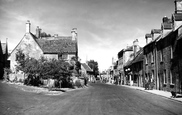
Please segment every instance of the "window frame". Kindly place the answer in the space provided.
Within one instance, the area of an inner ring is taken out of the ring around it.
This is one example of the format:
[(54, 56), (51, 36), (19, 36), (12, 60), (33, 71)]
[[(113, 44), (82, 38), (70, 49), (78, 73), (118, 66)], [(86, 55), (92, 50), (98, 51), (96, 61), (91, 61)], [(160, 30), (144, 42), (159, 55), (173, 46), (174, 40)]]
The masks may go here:
[(173, 58), (173, 47), (171, 45), (170, 50), (171, 56), (170, 54), (172, 60)]
[(164, 58), (163, 60), (163, 52), (164, 51), (160, 50), (160, 62), (163, 62)]
[(164, 84), (167, 84), (167, 77), (166, 70), (164, 70), (163, 73)]

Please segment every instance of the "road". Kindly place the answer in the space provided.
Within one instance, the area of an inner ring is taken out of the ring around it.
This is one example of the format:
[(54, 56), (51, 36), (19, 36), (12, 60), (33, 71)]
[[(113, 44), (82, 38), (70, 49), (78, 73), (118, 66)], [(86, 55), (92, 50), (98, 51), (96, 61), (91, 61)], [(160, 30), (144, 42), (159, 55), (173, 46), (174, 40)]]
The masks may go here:
[(92, 84), (87, 88), (66, 92), (60, 95), (53, 96), (28, 92), (23, 91), (18, 88), (13, 87), (13, 85), (9, 85), (0, 83), (0, 88), (1, 86), (0, 93), (1, 91), (0, 98), (0, 105), (1, 109), (0, 114), (2, 115), (7, 114), (18, 115), (22, 114), (29, 115), (182, 115), (182, 103), (172, 100), (156, 95), (142, 91), (125, 87), (113, 85), (109, 85), (100, 83), (96, 83)]

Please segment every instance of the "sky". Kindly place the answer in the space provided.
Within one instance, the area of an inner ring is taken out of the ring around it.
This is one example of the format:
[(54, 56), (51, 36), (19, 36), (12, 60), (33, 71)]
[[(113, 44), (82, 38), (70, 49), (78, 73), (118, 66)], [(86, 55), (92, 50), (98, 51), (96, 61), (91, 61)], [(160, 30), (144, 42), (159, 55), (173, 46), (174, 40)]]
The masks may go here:
[(61, 36), (71, 36), (71, 28), (77, 28), (78, 34), (78, 54), (81, 59), (81, 62), (85, 62), (91, 60), (97, 61), (99, 66), (99, 70), (102, 71), (107, 69), (111, 66), (113, 56), (116, 60), (117, 56), (117, 53), (128, 45), (132, 45), (134, 40), (137, 39), (139, 40), (139, 44), (142, 48), (146, 43), (145, 38), (145, 34), (151, 32), (151, 29), (160, 29), (161, 27), (162, 17), (166, 16), (171, 17), (172, 13), (174, 13), (175, 6), (174, 5), (174, 0), (0, 0), (0, 39), (2, 43), (5, 43), (7, 38), (9, 50), (13, 50), (23, 37), (25, 33), (25, 24), (28, 19), (31, 23), (31, 32), (35, 35), (35, 30), (38, 25), (43, 31), (52, 35), (57, 34)]

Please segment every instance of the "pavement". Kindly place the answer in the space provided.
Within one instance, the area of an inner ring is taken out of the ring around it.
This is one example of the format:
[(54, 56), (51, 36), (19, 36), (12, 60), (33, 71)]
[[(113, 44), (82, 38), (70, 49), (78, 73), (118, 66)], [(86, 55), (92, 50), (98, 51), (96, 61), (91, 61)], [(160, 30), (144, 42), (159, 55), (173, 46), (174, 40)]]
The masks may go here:
[(182, 94), (177, 94), (177, 97), (175, 98), (171, 97), (171, 95), (172, 97), (171, 92), (164, 91), (160, 90), (154, 90), (156, 89), (150, 90), (145, 90), (145, 88), (141, 87), (134, 86), (124, 85), (119, 85), (122, 86), (135, 89), (137, 90), (144, 91), (149, 93), (154, 94), (165, 97), (166, 98), (174, 100), (182, 103)]

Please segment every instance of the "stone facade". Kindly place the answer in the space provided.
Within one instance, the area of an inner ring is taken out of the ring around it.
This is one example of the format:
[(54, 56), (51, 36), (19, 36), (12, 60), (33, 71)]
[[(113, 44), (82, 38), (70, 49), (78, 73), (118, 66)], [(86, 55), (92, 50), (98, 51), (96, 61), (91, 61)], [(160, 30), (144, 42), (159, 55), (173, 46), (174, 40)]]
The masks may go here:
[(12, 71), (16, 73), (16, 64), (17, 66), (16, 58), (16, 54), (18, 50), (22, 50), (24, 54), (29, 56), (30, 57), (34, 57), (32, 58), (39, 59), (42, 55), (43, 57), (43, 52), (37, 43), (34, 38), (34, 35), (30, 33), (26, 33), (19, 44), (17, 45), (11, 53), (8, 59), (9, 60), (11, 61), (10, 67)]
[(123, 49), (119, 52), (118, 53), (118, 69), (121, 81), (122, 81), (122, 84), (127, 84), (127, 80), (128, 82), (127, 77), (128, 77), (125, 72), (124, 67), (125, 67), (127, 63), (130, 59), (131, 54), (133, 54), (133, 48), (131, 45), (130, 47), (128, 46), (124, 49)]
[(73, 57), (77, 57), (78, 55), (77, 36), (77, 30), (75, 27), (71, 32), (71, 36), (47, 36), (41, 37), (41, 29), (39, 28), (36, 29), (36, 35), (32, 34), (30, 31), (31, 26), (30, 21), (27, 21), (26, 26), (26, 33), (18, 44), (13, 50), (10, 55), (8, 59), (9, 60), (11, 61), (10, 67), (13, 73), (17, 73), (16, 68), (17, 63), (16, 60), (16, 54), (18, 50), (22, 50), (22, 51), (25, 55), (36, 59), (41, 59), (39, 58), (44, 57), (48, 59), (63, 59), (66, 61), (72, 60), (70, 59)]

